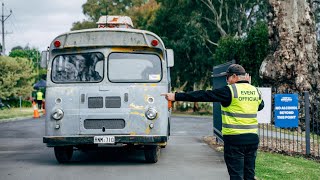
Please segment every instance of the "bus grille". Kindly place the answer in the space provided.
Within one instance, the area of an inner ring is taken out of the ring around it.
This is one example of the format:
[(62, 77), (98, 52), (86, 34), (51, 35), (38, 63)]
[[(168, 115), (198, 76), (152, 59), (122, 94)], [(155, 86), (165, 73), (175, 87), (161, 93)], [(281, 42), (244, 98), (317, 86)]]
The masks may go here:
[(125, 121), (122, 119), (87, 119), (85, 120), (84, 121), (84, 128), (87, 129), (104, 129), (102, 128), (109, 129), (123, 129), (125, 126)]
[(118, 96), (109, 96), (111, 97), (106, 97), (106, 108), (120, 108), (121, 106), (121, 98)]
[(88, 100), (88, 108), (103, 108), (103, 97), (89, 97)]

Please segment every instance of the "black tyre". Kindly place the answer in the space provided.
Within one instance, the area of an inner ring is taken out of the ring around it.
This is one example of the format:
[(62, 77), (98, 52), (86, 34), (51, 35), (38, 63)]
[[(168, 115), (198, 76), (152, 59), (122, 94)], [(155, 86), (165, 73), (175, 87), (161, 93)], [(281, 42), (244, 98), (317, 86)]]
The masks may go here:
[(146, 162), (149, 163), (156, 163), (158, 160), (160, 156), (160, 148), (161, 150), (160, 146), (154, 145), (148, 145), (150, 146), (145, 146), (144, 150), (145, 158)]
[(70, 161), (72, 157), (73, 153), (73, 147), (71, 146), (61, 146), (63, 147), (56, 146), (58, 147), (54, 147), (54, 151), (56, 159), (59, 163), (66, 163)]

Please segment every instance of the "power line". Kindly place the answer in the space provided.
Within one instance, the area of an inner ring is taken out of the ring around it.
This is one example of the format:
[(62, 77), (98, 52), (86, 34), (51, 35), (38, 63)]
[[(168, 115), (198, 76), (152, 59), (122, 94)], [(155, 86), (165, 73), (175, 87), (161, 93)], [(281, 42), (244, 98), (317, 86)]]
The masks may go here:
[[(11, 35), (10, 37), (10, 34), (16, 34), (14, 33), (23, 34), (22, 28), (23, 29), (25, 29), (23, 25), (20, 23), (17, 24), (16, 22), (19, 22), (15, 14), (12, 14), (10, 18), (6, 22), (7, 24), (6, 29), (10, 29), (11, 30), (9, 36), (6, 36), (6, 40), (9, 41), (11, 45), (13, 45), (14, 46), (10, 48), (12, 48), (19, 45), (19, 46), (23, 47), (24, 45), (25, 44), (20, 44), (21, 39), (19, 39), (17, 35)], [(5, 11), (9, 11), (6, 7), (5, 10)], [(8, 43), (5, 44), (7, 44), (7, 48), (6, 49), (8, 48)]]
[(17, 21), (18, 23), (17, 17), (16, 19), (15, 14), (12, 14), (11, 18), (9, 20), (8, 18), (8, 23), (10, 24), (12, 29), (13, 29), (14, 32), (22, 33), (22, 29), (23, 29), (25, 28), (21, 27), (21, 24), (16, 24)]
[(9, 18), (12, 13), (12, 10), (10, 10), (10, 14), (8, 15), (4, 15), (4, 3), (2, 3), (2, 17), (1, 21), (2, 25), (2, 55), (5, 55), (5, 30), (4, 25), (5, 21)]

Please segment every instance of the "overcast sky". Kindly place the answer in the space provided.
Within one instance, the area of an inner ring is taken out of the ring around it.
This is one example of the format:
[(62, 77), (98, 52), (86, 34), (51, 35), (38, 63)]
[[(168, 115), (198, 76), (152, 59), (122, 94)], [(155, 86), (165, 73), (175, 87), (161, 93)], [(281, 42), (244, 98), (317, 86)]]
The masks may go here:
[[(87, 0), (0, 0), (0, 2), (4, 2), (4, 15), (10, 15), (10, 9), (12, 10), (12, 14), (5, 22), (5, 32), (10, 33), (5, 36), (6, 55), (8, 55), (12, 47), (19, 46), (25, 47), (27, 45), (34, 47), (41, 51), (46, 49), (46, 48), (55, 37), (70, 30), (73, 22), (82, 21), (85, 17), (82, 12), (82, 6)], [(0, 41), (2, 45), (2, 35), (0, 35)]]

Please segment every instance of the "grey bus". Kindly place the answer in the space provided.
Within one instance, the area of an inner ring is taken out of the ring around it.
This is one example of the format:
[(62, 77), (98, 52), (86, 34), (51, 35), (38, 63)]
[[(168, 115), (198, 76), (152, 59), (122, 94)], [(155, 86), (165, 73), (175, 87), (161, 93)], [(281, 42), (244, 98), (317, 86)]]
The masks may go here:
[(109, 146), (131, 146), (143, 149), (146, 162), (155, 163), (159, 160), (160, 149), (166, 146), (170, 133), (170, 117), (171, 113), (170, 104), (160, 94), (170, 92), (170, 68), (174, 65), (173, 53), (172, 49), (166, 49), (161, 39), (153, 32), (117, 26), (112, 28), (105, 27), (67, 32), (56, 37), (49, 46), (47, 51), (42, 52), (42, 67), (47, 67), (47, 78), (45, 106), (46, 110), (45, 129), (45, 135), (42, 140), (49, 147), (53, 147), (56, 159), (60, 163), (65, 163), (70, 161), (75, 150), (94, 149)]

